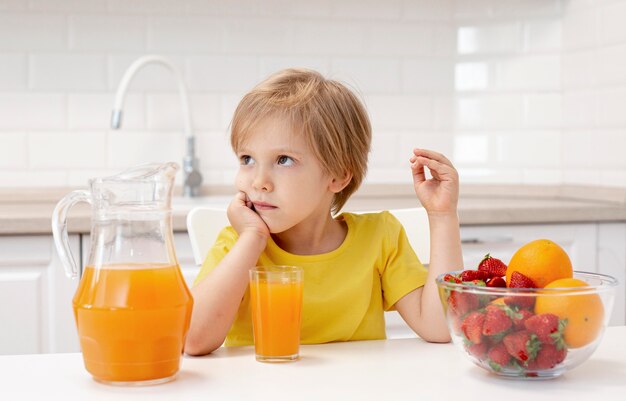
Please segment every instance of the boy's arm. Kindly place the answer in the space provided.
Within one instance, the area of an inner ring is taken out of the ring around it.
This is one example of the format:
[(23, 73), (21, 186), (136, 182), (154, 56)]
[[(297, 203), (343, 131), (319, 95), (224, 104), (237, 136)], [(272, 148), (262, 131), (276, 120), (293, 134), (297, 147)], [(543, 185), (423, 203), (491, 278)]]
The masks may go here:
[[(458, 193), (458, 175), (452, 164), (445, 156), (429, 150), (415, 149), (414, 156), (410, 159), (414, 182), (415, 191), (420, 201), (427, 211), (429, 218), (430, 240), (430, 258), (429, 271), (425, 285), (411, 292), (399, 300), (396, 304), (396, 308), (403, 318), (412, 329), (426, 341), (439, 342), (445, 342), (450, 341), (450, 336), (441, 304), (435, 279), (439, 275), (448, 271), (462, 269), (463, 265), (461, 246), (459, 221), (457, 213)], [(425, 166), (431, 171), (432, 179), (427, 180), (425, 176)]]
[(210, 353), (221, 346), (233, 322), (249, 282), (249, 270), (256, 265), (259, 257), (266, 245), (269, 234), (267, 227), (261, 218), (246, 206), (245, 194), (239, 193), (229, 207), (228, 214), (230, 222), (239, 234), (239, 238), (231, 249), (214, 269), (199, 283), (192, 290), (194, 302), (190, 326), (186, 339), (184, 350), (188, 355), (202, 355)]
[(463, 265), (458, 218), (456, 213), (448, 215), (429, 215), (429, 221), (431, 236), (431, 255), (428, 275), (425, 285), (412, 291), (399, 300), (395, 305), (396, 309), (411, 328), (423, 339), (430, 342), (450, 342), (450, 335), (448, 330), (435, 279), (438, 275), (452, 270), (461, 269)]

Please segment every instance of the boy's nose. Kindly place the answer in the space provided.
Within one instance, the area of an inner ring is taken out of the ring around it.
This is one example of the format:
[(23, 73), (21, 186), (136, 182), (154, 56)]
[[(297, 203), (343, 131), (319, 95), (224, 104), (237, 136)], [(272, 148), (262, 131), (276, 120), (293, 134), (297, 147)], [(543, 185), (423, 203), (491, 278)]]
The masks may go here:
[(273, 190), (273, 185), (271, 184), (271, 180), (268, 173), (262, 168), (260, 168), (255, 175), (253, 182), (253, 188), (258, 191), (263, 192), (269, 192)]

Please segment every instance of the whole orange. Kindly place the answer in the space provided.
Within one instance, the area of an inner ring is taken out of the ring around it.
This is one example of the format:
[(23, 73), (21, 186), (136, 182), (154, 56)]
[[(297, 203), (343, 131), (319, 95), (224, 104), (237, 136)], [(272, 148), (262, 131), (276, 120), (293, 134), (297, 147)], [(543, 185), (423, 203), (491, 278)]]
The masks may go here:
[(506, 275), (507, 286), (509, 287), (512, 273), (516, 271), (526, 276), (532, 280), (537, 288), (541, 288), (552, 281), (563, 278), (571, 278), (573, 275), (572, 265), (568, 255), (558, 244), (546, 239), (540, 239), (528, 243), (519, 248), (512, 257), (507, 268)]
[[(568, 320), (563, 333), (565, 343), (571, 348), (578, 348), (593, 342), (597, 337), (603, 327), (604, 313), (603, 303), (598, 294), (593, 294), (575, 295), (576, 290), (562, 293), (555, 295), (538, 295), (535, 306), (535, 314), (550, 313), (555, 314), (561, 319)], [(571, 278), (555, 280), (545, 286), (546, 289), (553, 288), (566, 288), (583, 287), (589, 285), (582, 280)]]

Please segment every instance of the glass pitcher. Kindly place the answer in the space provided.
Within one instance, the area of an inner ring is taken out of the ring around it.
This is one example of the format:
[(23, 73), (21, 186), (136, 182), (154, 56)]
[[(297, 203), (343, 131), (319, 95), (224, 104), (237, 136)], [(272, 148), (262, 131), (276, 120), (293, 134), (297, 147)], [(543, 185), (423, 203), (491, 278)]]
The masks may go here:
[(132, 168), (114, 176), (89, 180), (90, 190), (76, 190), (65, 196), (57, 205), (53, 213), (52, 228), (56, 246), (67, 275), (73, 279), (79, 276), (79, 268), (69, 249), (66, 221), (67, 212), (77, 201), (92, 204), (91, 249), (72, 303), (85, 367), (97, 381), (114, 384), (154, 384), (172, 380), (179, 370), (182, 351), (192, 312), (193, 300), (180, 271), (174, 249), (171, 215), (171, 197), (175, 175), (178, 166), (174, 163), (144, 165)]

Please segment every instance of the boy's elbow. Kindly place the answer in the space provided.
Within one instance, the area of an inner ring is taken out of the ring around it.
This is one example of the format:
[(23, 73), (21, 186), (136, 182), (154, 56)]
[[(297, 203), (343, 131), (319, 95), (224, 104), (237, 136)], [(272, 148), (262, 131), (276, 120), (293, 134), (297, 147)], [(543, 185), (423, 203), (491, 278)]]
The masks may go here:
[(426, 341), (430, 343), (448, 343), (451, 341), (451, 337), (448, 331), (444, 332), (446, 333), (430, 333), (427, 335), (423, 334), (419, 336)]
[(183, 352), (191, 356), (201, 356), (206, 355), (211, 353), (220, 347), (223, 343), (221, 341), (218, 345), (217, 342), (209, 343), (203, 343), (189, 336), (188, 336), (184, 346)]

